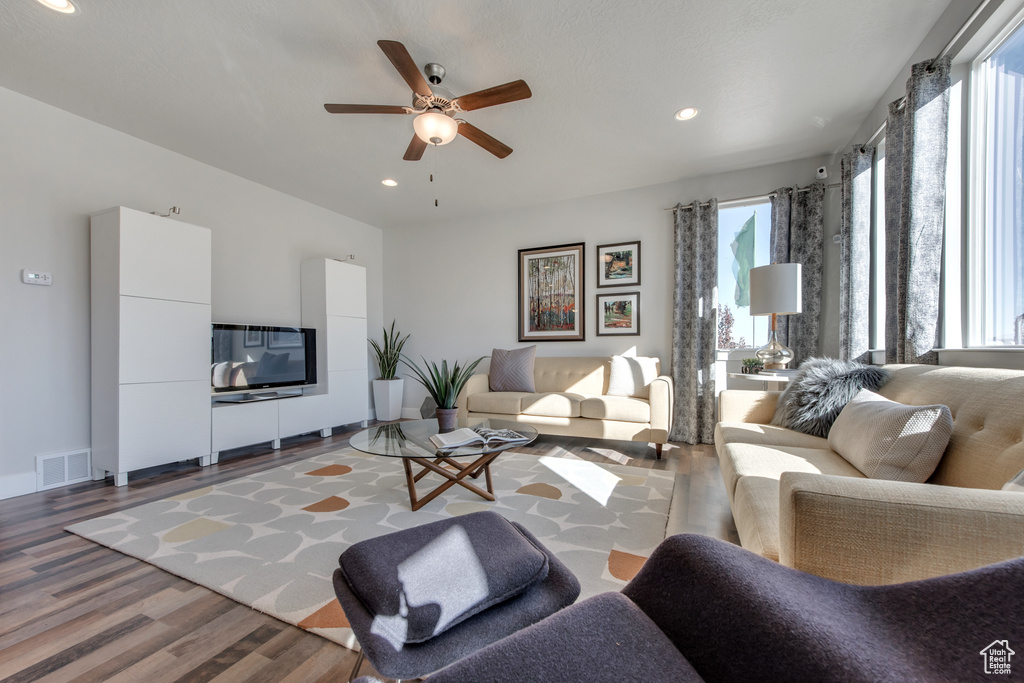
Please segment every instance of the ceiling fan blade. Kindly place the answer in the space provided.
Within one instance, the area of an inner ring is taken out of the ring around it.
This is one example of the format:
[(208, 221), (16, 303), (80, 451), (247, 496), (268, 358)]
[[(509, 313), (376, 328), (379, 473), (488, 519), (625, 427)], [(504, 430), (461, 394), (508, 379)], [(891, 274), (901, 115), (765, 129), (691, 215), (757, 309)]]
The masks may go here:
[(340, 104), (325, 104), (324, 106), (326, 111), (333, 114), (405, 114), (409, 113), (406, 107), (387, 105)]
[(458, 133), (496, 156), (500, 159), (507, 157), (514, 150), (471, 124), (464, 122), (459, 122)]
[(421, 140), (415, 133), (404, 155), (403, 159), (409, 161), (417, 161), (421, 159), (427, 146), (427, 143)]
[(409, 53), (403, 44), (397, 41), (379, 40), (378, 45), (389, 59), (412, 90), (421, 97), (428, 97), (433, 94), (427, 82)]
[(520, 100), (530, 98), (533, 94), (524, 80), (519, 80), (455, 98), (461, 108), (464, 112)]

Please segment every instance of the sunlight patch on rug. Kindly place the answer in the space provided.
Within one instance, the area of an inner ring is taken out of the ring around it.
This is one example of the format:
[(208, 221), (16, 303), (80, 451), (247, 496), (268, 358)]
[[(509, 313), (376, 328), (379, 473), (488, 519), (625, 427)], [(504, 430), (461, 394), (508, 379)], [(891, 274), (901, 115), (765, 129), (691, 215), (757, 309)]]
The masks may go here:
[[(497, 501), (490, 503), (459, 487), (453, 487), (417, 512), (411, 512), (401, 461), (397, 458), (373, 457), (346, 448), (66, 527), (68, 531), (152, 564), (268, 614), (350, 648), (357, 647), (344, 614), (335, 599), (332, 578), (340, 553), (357, 541), (488, 508), (527, 528), (572, 570), (582, 584), (581, 600), (599, 593), (621, 590), (664, 537), (674, 477), (671, 473), (618, 465), (609, 465), (515, 453), (504, 453), (491, 467)], [(440, 475), (430, 474), (420, 482), (421, 492), (441, 482)]]

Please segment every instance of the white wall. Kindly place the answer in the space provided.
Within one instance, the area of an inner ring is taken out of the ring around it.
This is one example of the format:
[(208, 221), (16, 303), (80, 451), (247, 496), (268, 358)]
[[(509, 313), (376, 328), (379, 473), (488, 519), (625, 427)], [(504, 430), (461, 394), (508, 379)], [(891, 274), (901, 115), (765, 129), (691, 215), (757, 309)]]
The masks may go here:
[[(89, 364), (89, 215), (117, 205), (148, 211), (181, 206), (180, 220), (213, 229), (213, 317), (215, 321), (300, 325), (300, 262), (307, 257), (356, 255), (355, 262), (367, 267), (369, 327), (377, 330), (383, 321), (382, 234), (376, 228), (243, 179), (5, 89), (0, 89), (0, 296), (2, 379), (0, 395), (0, 498), (35, 490), (35, 455), (90, 447)], [(48, 288), (21, 284), (22, 268), (52, 271), (54, 284)]]
[[(610, 355), (635, 348), (638, 355), (659, 356), (667, 365), (671, 350), (673, 218), (664, 208), (716, 196), (721, 200), (767, 193), (782, 186), (812, 183), (816, 168), (826, 163), (824, 156), (809, 159), (572, 200), (450, 223), (417, 224), (385, 231), (384, 240), (387, 266), (385, 320), (396, 319), (398, 329), (413, 334), (405, 352), (414, 358), (470, 360), (490, 354), (492, 348), (512, 348), (530, 345), (517, 343), (517, 250), (585, 241), (586, 342), (538, 342), (538, 356)], [(641, 243), (641, 337), (596, 337), (596, 293), (628, 290), (596, 289), (596, 245), (640, 239)], [(838, 247), (830, 239), (839, 229), (839, 191), (826, 191), (825, 281), (821, 351), (835, 355), (838, 349)], [(404, 404), (408, 410), (418, 408), (427, 393), (412, 380), (406, 382)], [(838, 168), (830, 170), (830, 180), (838, 180)], [(371, 326), (371, 335), (380, 333)]]

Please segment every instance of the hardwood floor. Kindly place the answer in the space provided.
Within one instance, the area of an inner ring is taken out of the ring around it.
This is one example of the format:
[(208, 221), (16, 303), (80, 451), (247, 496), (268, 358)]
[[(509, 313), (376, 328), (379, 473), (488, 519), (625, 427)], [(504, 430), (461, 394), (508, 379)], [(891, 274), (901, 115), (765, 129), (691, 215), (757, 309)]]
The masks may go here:
[[(278, 620), (142, 562), (63, 531), (66, 525), (346, 447), (353, 432), (337, 430), (326, 439), (311, 435), (286, 440), (280, 452), (264, 447), (240, 449), (221, 455), (220, 464), (205, 468), (186, 462), (132, 474), (127, 487), (114, 487), (110, 481), (85, 483), (0, 501), (0, 681), (7, 683), (26, 681), (144, 681), (148, 683), (222, 681), (272, 682), (345, 681), (357, 655), (346, 648)], [(696, 532), (738, 542), (713, 446), (666, 445), (661, 461), (646, 444), (543, 436), (522, 451), (674, 471), (677, 475), (668, 533)], [(374, 674), (370, 663), (363, 664), (360, 674)]]

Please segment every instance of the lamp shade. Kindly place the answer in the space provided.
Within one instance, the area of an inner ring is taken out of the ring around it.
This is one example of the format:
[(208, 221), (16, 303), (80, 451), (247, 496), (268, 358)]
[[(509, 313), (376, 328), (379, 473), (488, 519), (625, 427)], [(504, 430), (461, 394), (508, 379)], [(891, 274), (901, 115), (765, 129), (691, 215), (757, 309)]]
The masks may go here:
[(428, 111), (416, 116), (413, 122), (415, 133), (421, 140), (429, 144), (442, 145), (451, 142), (456, 136), (458, 132), (458, 122), (452, 118), (436, 111)]
[(749, 272), (750, 302), (750, 315), (793, 314), (802, 312), (801, 263), (784, 263), (752, 268)]

